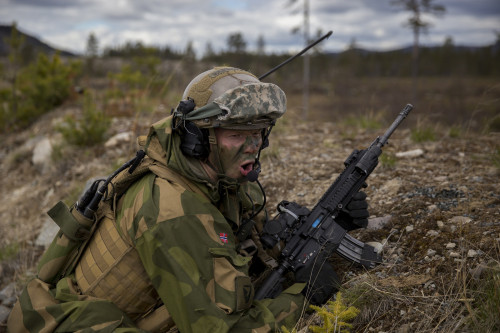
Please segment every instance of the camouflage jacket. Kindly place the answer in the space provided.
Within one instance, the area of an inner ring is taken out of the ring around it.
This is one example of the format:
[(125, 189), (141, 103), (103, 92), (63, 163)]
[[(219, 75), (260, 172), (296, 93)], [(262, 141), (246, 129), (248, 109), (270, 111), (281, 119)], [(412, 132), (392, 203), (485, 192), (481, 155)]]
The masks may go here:
[[(238, 251), (238, 241), (234, 233), (238, 229), (241, 219), (249, 215), (255, 204), (262, 203), (261, 193), (250, 184), (238, 184), (229, 179), (220, 178), (216, 184), (210, 181), (197, 160), (185, 157), (179, 150), (178, 136), (172, 134), (170, 117), (153, 125), (145, 143), (145, 152), (154, 162), (153, 172), (149, 173), (131, 186), (119, 201), (116, 211), (115, 226), (125, 243), (129, 244), (138, 259), (141, 270), (146, 276), (180, 332), (263, 332), (276, 331), (283, 325), (289, 328), (296, 323), (303, 307), (302, 284), (294, 284), (275, 299), (253, 300), (254, 288), (249, 276), (249, 266), (252, 258), (243, 256)], [(36, 279), (25, 288), (17, 305), (17, 314), (9, 319), (10, 331), (38, 332), (59, 331), (95, 331), (140, 332), (135, 320), (127, 311), (103, 297), (99, 298), (81, 291), (73, 274), (53, 286), (47, 285)], [(179, 182), (168, 177), (172, 172), (180, 176), (183, 181)]]

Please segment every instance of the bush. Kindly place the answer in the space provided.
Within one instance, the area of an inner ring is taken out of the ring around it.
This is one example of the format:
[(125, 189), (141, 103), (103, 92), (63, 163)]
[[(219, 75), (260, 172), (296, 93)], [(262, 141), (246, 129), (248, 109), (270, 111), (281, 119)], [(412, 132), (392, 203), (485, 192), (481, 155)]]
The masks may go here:
[(0, 101), (2, 104), (2, 112), (0, 115), (0, 126), (6, 130), (25, 127), (30, 124), (43, 114), (62, 104), (70, 95), (70, 91), (74, 78), (80, 69), (80, 62), (74, 62), (66, 66), (57, 54), (50, 59), (42, 53), (38, 56), (37, 61), (20, 70), (19, 74), (13, 79), (13, 85), (12, 89), (4, 89), (0, 94)]
[(57, 130), (63, 135), (63, 137), (68, 143), (80, 146), (91, 146), (103, 142), (106, 137), (106, 133), (112, 120), (102, 111), (98, 110), (98, 109), (91, 92), (85, 92), (83, 103), (83, 112), (81, 118), (77, 119), (74, 115), (70, 115), (66, 116), (64, 121), (61, 125), (57, 126)]
[(416, 142), (435, 141), (436, 139), (436, 135), (434, 129), (433, 129), (429, 127), (424, 127), (426, 128), (417, 128), (412, 130), (411, 133), (411, 137), (412, 141)]

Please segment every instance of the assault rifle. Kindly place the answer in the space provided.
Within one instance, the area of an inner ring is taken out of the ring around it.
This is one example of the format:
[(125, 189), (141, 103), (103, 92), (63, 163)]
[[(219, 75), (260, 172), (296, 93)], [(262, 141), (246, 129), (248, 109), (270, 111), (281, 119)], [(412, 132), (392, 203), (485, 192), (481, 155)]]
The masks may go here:
[(346, 259), (372, 269), (376, 264), (381, 262), (382, 258), (373, 247), (358, 240), (347, 234), (348, 230), (344, 229), (336, 220), (337, 216), (359, 190), (366, 185), (365, 181), (378, 164), (378, 158), (382, 152), (381, 148), (385, 145), (392, 134), (413, 108), (412, 104), (407, 104), (399, 114), (394, 122), (381, 137), (377, 137), (367, 149), (361, 150), (354, 150), (344, 162), (345, 168), (311, 211), (295, 203), (284, 201), (278, 205), (278, 214), (275, 219), (268, 221), (264, 227), (261, 239), (265, 247), (272, 248), (278, 241), (284, 241), (285, 245), (280, 255), (280, 263), (263, 283), (254, 296), (258, 300), (274, 296), (279, 288), (286, 272), (290, 270), (294, 272), (316, 258), (319, 253), (325, 251), (326, 255), (331, 255), (334, 251)]

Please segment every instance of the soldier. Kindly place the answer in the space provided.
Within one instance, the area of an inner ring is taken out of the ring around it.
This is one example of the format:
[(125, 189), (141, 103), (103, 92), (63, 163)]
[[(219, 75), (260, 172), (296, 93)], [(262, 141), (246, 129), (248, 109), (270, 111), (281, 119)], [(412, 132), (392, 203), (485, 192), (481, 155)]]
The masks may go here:
[[(308, 295), (307, 301), (317, 304), (324, 303), (336, 290), (337, 279), (332, 267), (328, 263), (314, 270), (315, 280), (308, 283), (313, 267), (297, 272), (295, 282), (272, 299), (253, 300), (255, 279), (265, 268), (273, 265), (273, 260), (261, 247), (255, 222), (266, 220), (264, 192), (260, 184), (247, 181), (257, 179), (260, 168), (259, 157), (274, 123), (287, 110), (285, 93), (275, 84), (261, 82), (251, 73), (231, 67), (218, 67), (198, 75), (186, 88), (182, 101), (172, 115), (152, 125), (148, 136), (138, 140), (147, 156), (141, 162), (147, 172), (129, 185), (123, 195), (114, 197), (109, 205), (100, 204), (99, 223), (80, 257), (75, 260), (74, 267), (65, 277), (51, 285), (40, 278), (32, 280), (24, 290), (9, 319), (8, 326), (10, 332), (67, 332), (71, 331), (100, 332), (165, 332), (176, 328), (181, 332), (266, 332), (294, 326), (304, 307), (304, 294)], [(364, 224), (368, 215), (366, 201), (358, 196), (357, 204), (348, 221), (354, 228)]]

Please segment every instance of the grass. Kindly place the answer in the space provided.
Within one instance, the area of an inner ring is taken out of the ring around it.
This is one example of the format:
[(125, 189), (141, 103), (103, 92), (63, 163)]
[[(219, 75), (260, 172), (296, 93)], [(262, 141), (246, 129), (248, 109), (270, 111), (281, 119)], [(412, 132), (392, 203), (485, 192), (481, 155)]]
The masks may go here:
[(4, 260), (8, 260), (14, 257), (18, 254), (20, 250), (20, 246), (18, 242), (13, 242), (13, 243), (3, 246), (5, 247), (0, 248), (0, 263), (4, 261)]
[(430, 127), (418, 127), (411, 130), (411, 137), (412, 141), (416, 143), (420, 143), (430, 141), (436, 141), (436, 134), (434, 129)]
[(394, 168), (396, 165), (397, 159), (395, 155), (388, 153), (384, 153), (380, 156), (379, 160), (382, 167), (387, 168)]
[(499, 170), (500, 170), (500, 147), (497, 147), (494, 153), (492, 154), (491, 159), (494, 166)]
[(105, 140), (107, 131), (111, 122), (111, 118), (106, 115), (103, 111), (98, 108), (95, 98), (92, 93), (86, 92), (84, 97), (81, 117), (77, 118), (73, 115), (66, 116), (64, 122), (55, 128), (63, 135), (64, 139), (71, 144), (79, 146), (90, 146), (101, 143)]
[(474, 332), (500, 332), (500, 318), (499, 314), (500, 304), (500, 266), (496, 263), (492, 263), (487, 269), (482, 279), (472, 282), (469, 292), (474, 300), (472, 304), (472, 310), (469, 316), (469, 325)]

